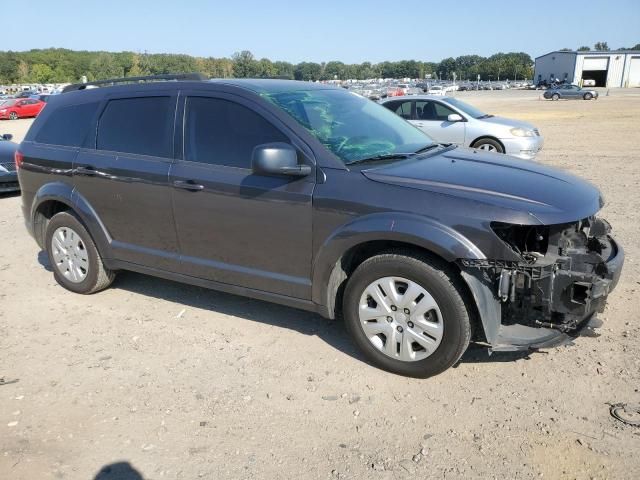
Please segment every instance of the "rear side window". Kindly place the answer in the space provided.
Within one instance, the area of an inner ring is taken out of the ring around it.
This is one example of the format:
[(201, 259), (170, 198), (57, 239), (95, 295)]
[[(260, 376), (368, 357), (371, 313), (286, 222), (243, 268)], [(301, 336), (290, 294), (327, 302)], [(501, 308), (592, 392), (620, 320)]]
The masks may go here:
[(35, 137), (36, 142), (45, 144), (58, 145), (77, 147), (82, 145), (87, 134), (99, 104), (98, 102), (67, 106), (55, 109), (47, 118)]
[(172, 157), (173, 111), (173, 102), (171, 97), (141, 97), (112, 100), (108, 103), (99, 121), (97, 140), (97, 149), (161, 157)]
[(254, 147), (261, 144), (273, 142), (290, 142), (287, 137), (263, 117), (252, 110), (239, 104), (226, 100), (201, 97), (191, 97), (187, 99), (185, 131), (185, 160), (204, 163), (237, 167), (242, 168), (251, 168), (251, 158)]

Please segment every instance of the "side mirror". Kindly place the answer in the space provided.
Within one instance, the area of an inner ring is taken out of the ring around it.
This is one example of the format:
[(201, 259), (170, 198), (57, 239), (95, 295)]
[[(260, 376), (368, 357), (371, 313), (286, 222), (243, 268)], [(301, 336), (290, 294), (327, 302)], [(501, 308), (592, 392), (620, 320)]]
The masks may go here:
[(11, 134), (3, 134), (2, 137), (3, 140), (9, 141), (13, 139), (13, 135)]
[(449, 122), (460, 122), (464, 120), (462, 116), (456, 113), (454, 113), (448, 115), (447, 120)]
[(273, 143), (262, 144), (255, 147), (252, 154), (252, 168), (255, 173), (269, 175), (284, 175), (302, 177), (311, 174), (311, 167), (307, 165), (299, 165), (297, 157), (297, 153), (294, 147), (286, 143), (278, 142)]

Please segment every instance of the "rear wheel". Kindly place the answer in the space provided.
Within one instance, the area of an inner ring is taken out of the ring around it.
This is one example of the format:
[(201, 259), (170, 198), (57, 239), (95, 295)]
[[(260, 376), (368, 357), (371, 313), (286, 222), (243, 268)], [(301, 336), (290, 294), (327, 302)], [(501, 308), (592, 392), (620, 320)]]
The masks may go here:
[(484, 138), (479, 140), (478, 140), (473, 144), (473, 148), (475, 148), (486, 151), (497, 153), (504, 153), (504, 150), (501, 144), (497, 141), (493, 139), (489, 138)]
[(17, 120), (19, 118), (17, 113), (15, 112), (10, 112), (9, 116), (10, 120)]
[(551, 96), (551, 98), (554, 102), (555, 101), (559, 100), (560, 98), (559, 94), (556, 93)]
[(583, 100), (591, 100), (593, 97), (594, 96), (590, 93), (586, 93), (583, 98), (585, 99)]
[(388, 371), (403, 375), (424, 378), (443, 372), (458, 361), (469, 344), (471, 332), (469, 316), (458, 281), (447, 265), (435, 259), (410, 253), (387, 253), (370, 258), (361, 264), (351, 276), (346, 287), (343, 302), (343, 312), (346, 326), (356, 344), (373, 364)]
[(53, 216), (46, 227), (45, 244), (50, 263), (53, 269), (55, 279), (60, 285), (69, 290), (77, 293), (88, 294), (96, 292), (108, 287), (115, 277), (115, 273), (104, 266), (100, 255), (90, 235), (76, 215), (71, 212), (62, 212)]

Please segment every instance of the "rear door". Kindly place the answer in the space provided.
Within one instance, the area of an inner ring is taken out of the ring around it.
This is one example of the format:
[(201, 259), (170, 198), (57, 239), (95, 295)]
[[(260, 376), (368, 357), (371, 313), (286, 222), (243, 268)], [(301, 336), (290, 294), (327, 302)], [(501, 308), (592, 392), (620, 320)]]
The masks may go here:
[(231, 94), (191, 91), (181, 93), (181, 114), (184, 143), (180, 158), (172, 167), (170, 178), (176, 226), (180, 248), (182, 273), (223, 283), (305, 299), (311, 299), (312, 197), (315, 181), (315, 168), (308, 177), (254, 175), (251, 168), (251, 154), (256, 145), (274, 142), (290, 143), (298, 148), (300, 161), (313, 165), (312, 160), (302, 152), (304, 148), (276, 118), (250, 101)]
[(448, 115), (457, 113), (442, 102), (431, 100), (417, 100), (415, 108), (416, 119), (413, 123), (426, 133), (438, 143), (451, 143), (460, 145), (464, 144), (465, 138), (466, 122), (462, 121), (456, 122), (448, 122)]
[(89, 148), (81, 148), (74, 164), (74, 181), (78, 194), (84, 197), (92, 207), (110, 235), (113, 252), (116, 259), (161, 269), (173, 270), (177, 262), (177, 243), (171, 205), (171, 199), (168, 183), (168, 175), (173, 156), (173, 144), (174, 124), (177, 96), (164, 91), (155, 93), (145, 89), (144, 93), (136, 93), (125, 96), (110, 96), (102, 103), (100, 115)]

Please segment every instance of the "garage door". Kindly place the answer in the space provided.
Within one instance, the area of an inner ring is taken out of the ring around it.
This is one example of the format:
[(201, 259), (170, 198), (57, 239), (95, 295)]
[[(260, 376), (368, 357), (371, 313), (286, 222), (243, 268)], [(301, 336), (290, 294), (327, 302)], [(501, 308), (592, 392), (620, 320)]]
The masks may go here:
[(631, 57), (629, 73), (628, 82), (628, 87), (636, 87), (640, 86), (640, 57)]
[(607, 70), (608, 66), (608, 57), (585, 57), (583, 65), (583, 70), (593, 71), (596, 70)]

